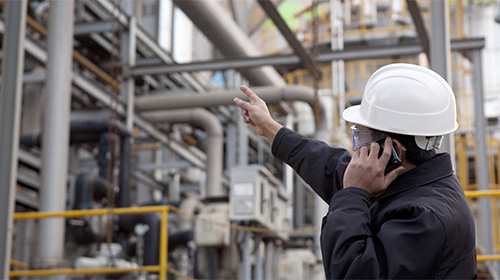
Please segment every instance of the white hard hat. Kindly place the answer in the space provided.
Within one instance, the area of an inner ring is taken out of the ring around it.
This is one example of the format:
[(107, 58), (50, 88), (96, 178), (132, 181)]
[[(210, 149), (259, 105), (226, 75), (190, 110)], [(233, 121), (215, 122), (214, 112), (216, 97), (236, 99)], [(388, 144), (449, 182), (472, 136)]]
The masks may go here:
[(454, 93), (448, 83), (438, 74), (427, 68), (413, 64), (397, 63), (384, 66), (377, 70), (369, 79), (366, 85), (361, 103), (361, 105), (351, 106), (344, 110), (342, 117), (347, 121), (381, 131), (406, 135), (423, 136), (435, 136), (448, 134), (456, 130), (458, 126), (456, 119), (456, 109)]

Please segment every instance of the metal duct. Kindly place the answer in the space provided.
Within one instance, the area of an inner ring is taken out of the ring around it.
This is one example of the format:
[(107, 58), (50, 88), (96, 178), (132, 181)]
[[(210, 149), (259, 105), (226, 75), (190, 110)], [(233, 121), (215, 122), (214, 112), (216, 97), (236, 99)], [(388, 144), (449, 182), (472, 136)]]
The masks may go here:
[[(226, 56), (250, 56), (260, 56), (261, 52), (254, 46), (252, 42), (238, 25), (220, 5), (217, 1), (209, 0), (199, 0), (195, 1), (189, 0), (174, 0), (173, 2), (177, 5), (217, 48)], [(279, 74), (273, 67), (266, 66), (252, 69), (240, 70), (241, 74), (253, 85), (265, 85), (282, 86), (286, 84)]]
[(223, 161), (223, 148), (224, 138), (222, 126), (214, 114), (204, 109), (198, 108), (193, 109), (182, 109), (154, 112), (146, 113), (143, 115), (154, 122), (173, 123), (187, 123), (200, 128), (207, 132), (208, 137), (207, 149), (205, 152), (207, 156), (207, 161), (206, 166), (207, 170), (206, 187), (206, 199), (214, 199), (228, 196), (222, 191)]

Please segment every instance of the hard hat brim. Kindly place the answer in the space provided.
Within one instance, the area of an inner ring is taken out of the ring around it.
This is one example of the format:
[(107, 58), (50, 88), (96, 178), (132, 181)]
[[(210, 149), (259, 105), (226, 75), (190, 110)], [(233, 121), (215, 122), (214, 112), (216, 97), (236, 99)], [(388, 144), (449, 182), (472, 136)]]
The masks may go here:
[(344, 110), (342, 114), (342, 118), (347, 121), (355, 124), (359, 124), (370, 128), (377, 129), (373, 127), (368, 123), (368, 122), (361, 117), (360, 112), (360, 105), (355, 105), (349, 107)]

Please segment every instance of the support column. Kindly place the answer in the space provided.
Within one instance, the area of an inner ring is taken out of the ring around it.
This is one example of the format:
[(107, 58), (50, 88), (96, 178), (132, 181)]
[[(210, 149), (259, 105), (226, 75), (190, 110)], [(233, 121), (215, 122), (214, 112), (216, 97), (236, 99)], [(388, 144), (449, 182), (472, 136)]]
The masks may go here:
[[(73, 37), (74, 1), (50, 1), (48, 32), (48, 51), (47, 76), (43, 117), (42, 160), (40, 197), (40, 211), (60, 212), (66, 210), (68, 153), (69, 147), (69, 120), (70, 110)], [(38, 233), (36, 259), (37, 265), (41, 267), (56, 267), (64, 261), (64, 219), (59, 218), (40, 219)]]
[[(482, 58), (480, 50), (473, 50), (473, 74), (472, 81), (473, 85), (474, 113), (475, 117), (474, 122), (476, 141), (477, 167), (478, 172), (477, 176), (478, 190), (490, 190), (489, 179), (490, 178), (488, 156), (486, 122), (484, 115), (483, 79), (482, 72)], [(481, 241), (486, 251), (483, 253), (490, 254), (494, 254), (492, 222), (491, 203), (491, 198), (487, 197), (481, 198), (480, 211), (481, 237)]]
[[(439, 74), (451, 85), (451, 51), (450, 44), (449, 21), (449, 6), (448, 1), (430, 1), (431, 7), (431, 21), (432, 27), (430, 30), (430, 60), (431, 68)], [(453, 168), (455, 168), (455, 154), (454, 133), (447, 135), (443, 138), (443, 142), (439, 152), (446, 152), (451, 155)]]
[(5, 28), (5, 33), (3, 39), (3, 55), (0, 103), (0, 188), (1, 194), (0, 200), (0, 279), (9, 279), (13, 227), (13, 216), (15, 201), (15, 190), (17, 174), (17, 167), (19, 143), (19, 133), (21, 109), (23, 68), (24, 62), (24, 48), (27, 0), (22, 0), (18, 1), (4, 1)]

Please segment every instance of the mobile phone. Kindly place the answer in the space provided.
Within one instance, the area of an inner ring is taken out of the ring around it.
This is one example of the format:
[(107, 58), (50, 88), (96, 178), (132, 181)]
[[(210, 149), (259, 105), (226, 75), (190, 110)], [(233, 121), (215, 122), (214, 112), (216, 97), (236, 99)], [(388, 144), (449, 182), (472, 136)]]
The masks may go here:
[[(391, 171), (402, 165), (402, 161), (401, 158), (397, 152), (393, 145), (392, 144), (391, 149), (392, 149), (391, 156), (386, 166), (385, 171), (384, 173), (387, 174)], [(381, 144), (379, 143), (381, 148), (380, 149), (379, 153), (379, 157), (382, 155), (384, 148), (383, 144)]]

